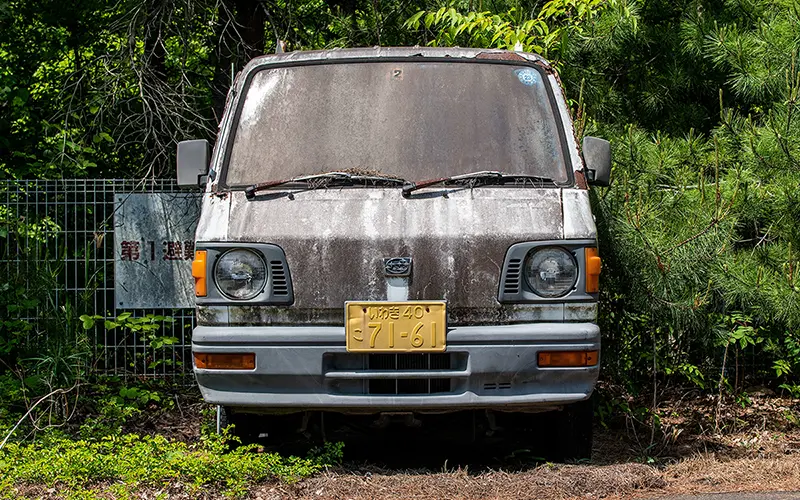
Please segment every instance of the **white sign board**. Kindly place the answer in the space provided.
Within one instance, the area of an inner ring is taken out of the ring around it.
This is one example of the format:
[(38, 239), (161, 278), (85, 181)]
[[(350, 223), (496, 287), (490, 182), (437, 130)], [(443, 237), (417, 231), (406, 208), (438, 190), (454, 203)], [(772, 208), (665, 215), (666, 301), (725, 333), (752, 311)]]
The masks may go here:
[(201, 193), (182, 193), (141, 193), (119, 194), (115, 196), (114, 230), (115, 274), (115, 300), (117, 309), (150, 308), (194, 308), (194, 294), (191, 264), (194, 254), (194, 236), (200, 212)]

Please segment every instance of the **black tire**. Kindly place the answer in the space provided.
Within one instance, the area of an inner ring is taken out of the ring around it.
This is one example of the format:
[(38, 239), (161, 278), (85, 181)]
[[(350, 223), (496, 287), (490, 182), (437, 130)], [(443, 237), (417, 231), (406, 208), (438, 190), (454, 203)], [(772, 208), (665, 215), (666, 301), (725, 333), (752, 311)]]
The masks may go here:
[(560, 462), (573, 462), (591, 459), (593, 432), (593, 400), (587, 400), (565, 406), (562, 411), (552, 412), (551, 421), (554, 429), (553, 438), (550, 449), (553, 459)]
[[(258, 435), (258, 429), (252, 416), (248, 414), (238, 413), (234, 412), (231, 408), (222, 406), (219, 409), (219, 430), (221, 431), (231, 425), (234, 425), (229, 431), (229, 436), (238, 438), (243, 445), (256, 442)], [(237, 443), (231, 442), (232, 446)]]

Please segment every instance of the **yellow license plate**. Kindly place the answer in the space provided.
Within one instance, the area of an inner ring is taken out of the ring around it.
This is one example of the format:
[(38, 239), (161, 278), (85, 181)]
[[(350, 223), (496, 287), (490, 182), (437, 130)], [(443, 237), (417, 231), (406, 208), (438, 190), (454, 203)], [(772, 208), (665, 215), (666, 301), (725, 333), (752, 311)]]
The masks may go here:
[(346, 346), (348, 352), (443, 352), (446, 347), (446, 303), (442, 301), (420, 302), (346, 302), (345, 307)]

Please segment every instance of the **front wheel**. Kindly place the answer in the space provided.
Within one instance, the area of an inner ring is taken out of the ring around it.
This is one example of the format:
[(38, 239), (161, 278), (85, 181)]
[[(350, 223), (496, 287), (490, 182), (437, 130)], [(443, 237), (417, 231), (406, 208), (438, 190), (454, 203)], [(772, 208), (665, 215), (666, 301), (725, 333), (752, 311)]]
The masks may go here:
[(249, 444), (255, 442), (258, 437), (258, 429), (251, 415), (234, 412), (231, 408), (223, 406), (217, 406), (217, 432), (220, 433), (225, 429), (232, 425), (234, 426), (228, 432), (230, 437), (238, 438), (242, 444)]
[(552, 424), (554, 442), (551, 443), (551, 450), (554, 458), (558, 461), (572, 461), (587, 460), (591, 458), (593, 431), (593, 399), (583, 401), (565, 406), (561, 411), (552, 412), (550, 420)]

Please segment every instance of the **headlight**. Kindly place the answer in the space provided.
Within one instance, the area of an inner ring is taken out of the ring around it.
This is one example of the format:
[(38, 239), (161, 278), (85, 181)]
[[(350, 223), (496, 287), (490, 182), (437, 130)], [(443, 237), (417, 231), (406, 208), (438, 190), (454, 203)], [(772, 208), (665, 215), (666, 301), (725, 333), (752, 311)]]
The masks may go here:
[(266, 266), (263, 259), (253, 251), (241, 249), (234, 249), (226, 252), (217, 260), (214, 271), (215, 283), (222, 294), (231, 299), (242, 300), (248, 300), (257, 296), (264, 288), (267, 278)]
[(543, 297), (552, 298), (564, 296), (572, 290), (578, 278), (578, 267), (574, 256), (563, 248), (555, 247), (546, 247), (535, 250), (528, 256), (525, 267), (525, 277), (532, 291)]

